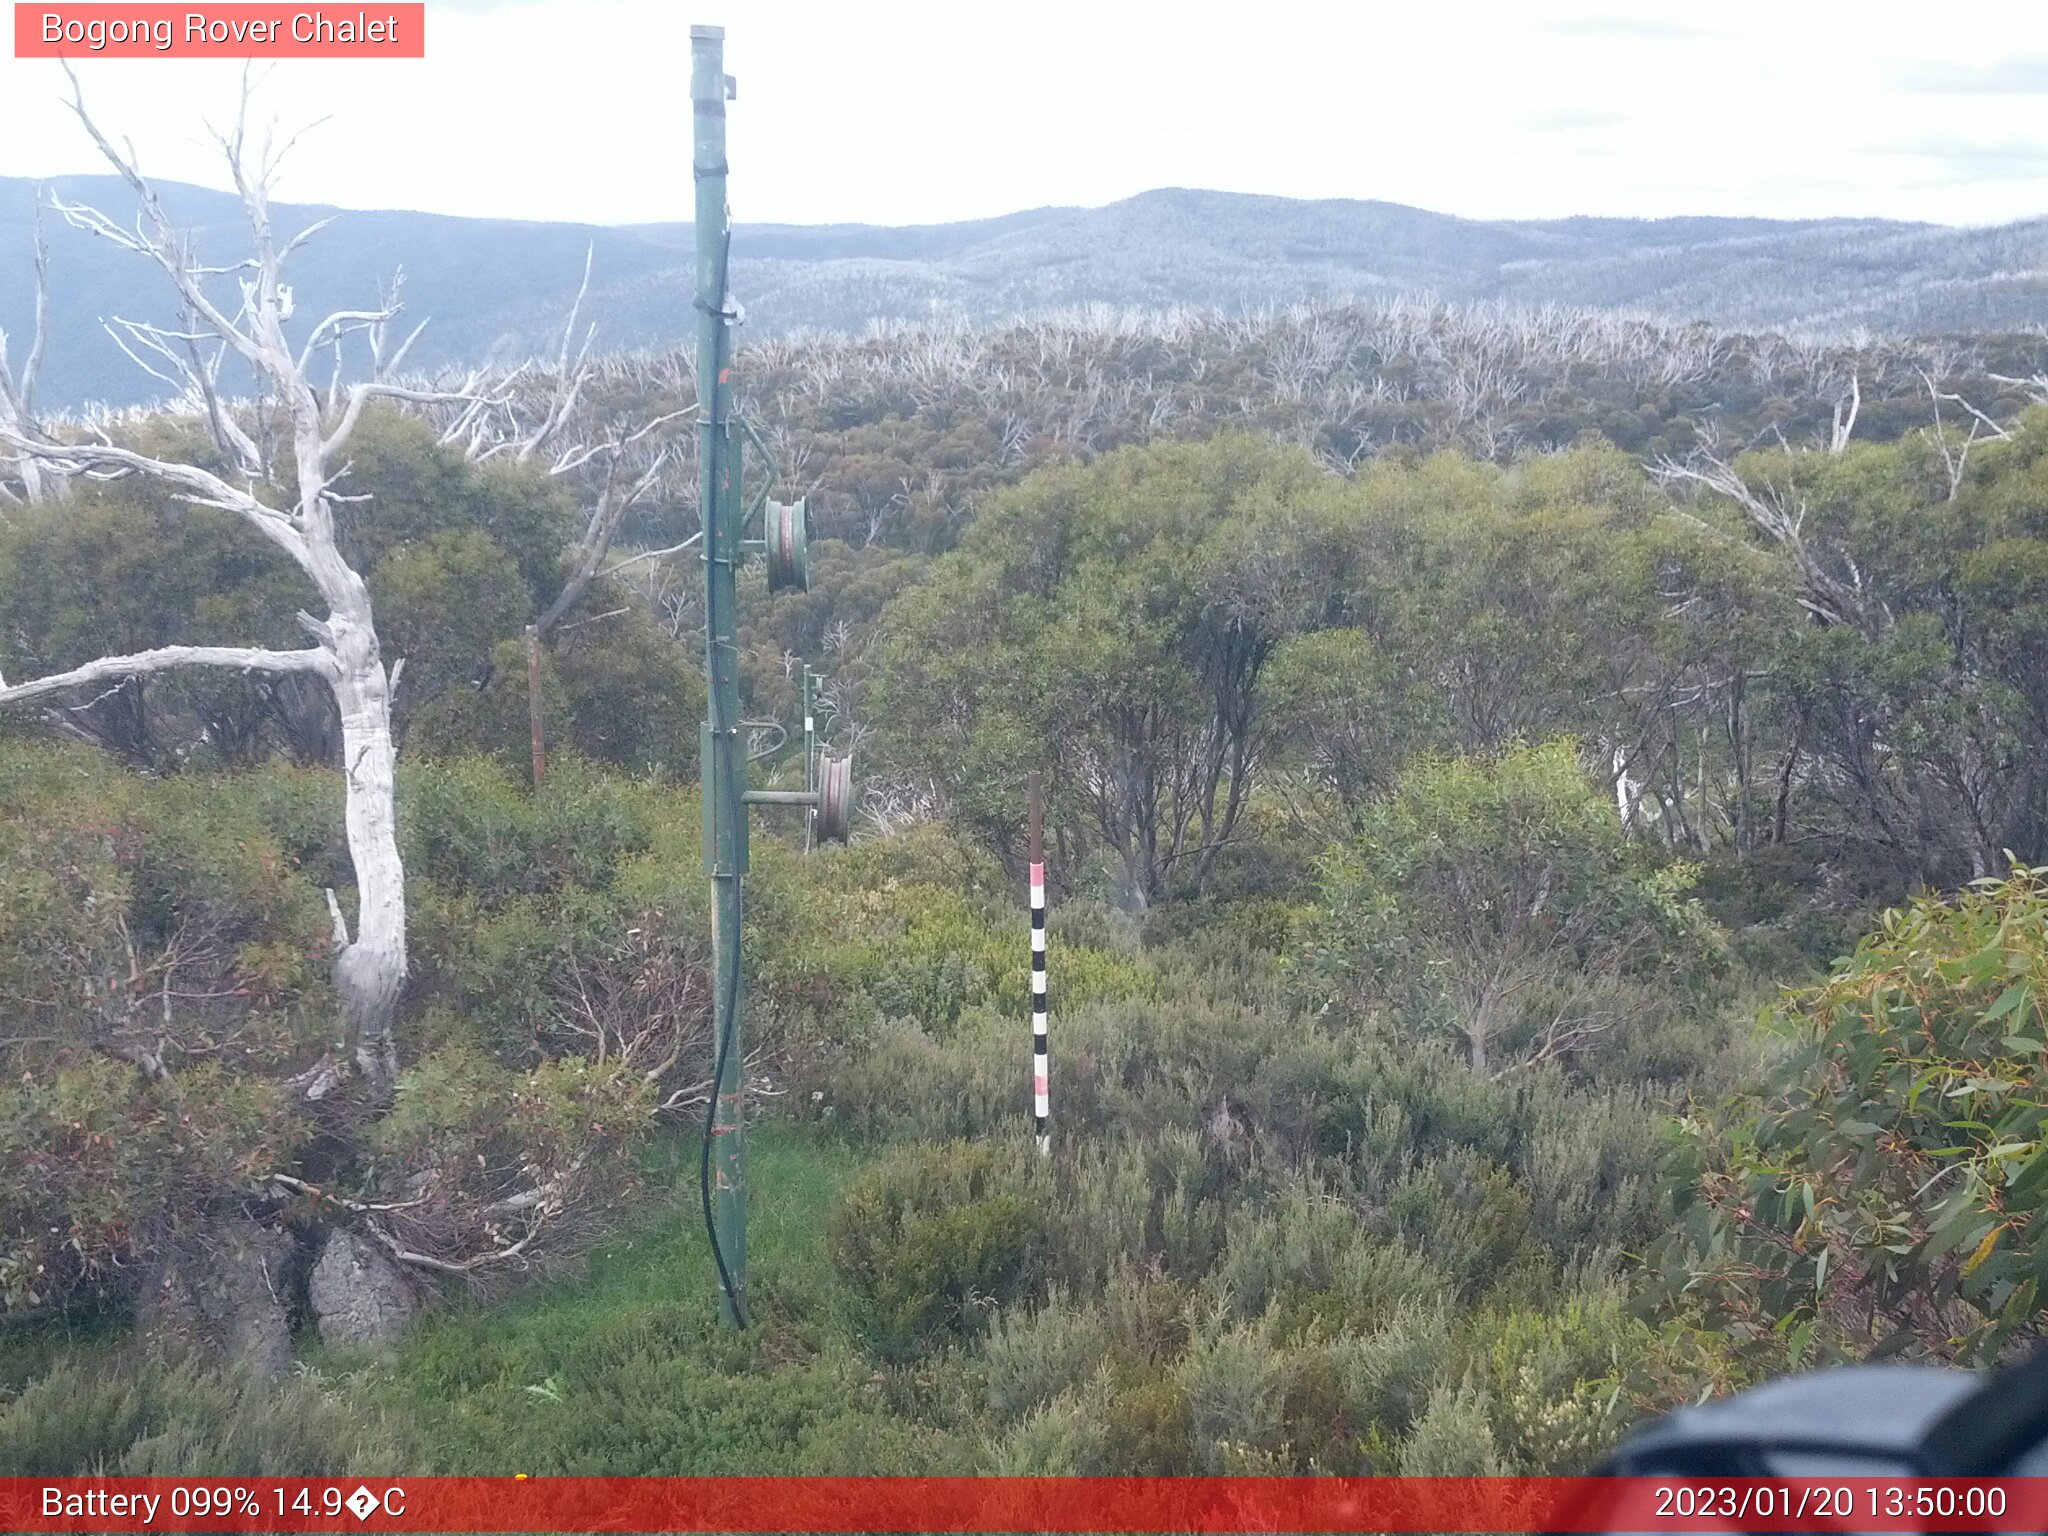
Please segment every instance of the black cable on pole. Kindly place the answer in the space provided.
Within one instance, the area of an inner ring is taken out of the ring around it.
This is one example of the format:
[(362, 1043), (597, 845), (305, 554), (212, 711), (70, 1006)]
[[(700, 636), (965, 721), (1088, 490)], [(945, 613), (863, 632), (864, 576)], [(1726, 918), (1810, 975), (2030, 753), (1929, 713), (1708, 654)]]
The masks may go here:
[(721, 1031), (715, 1056), (713, 1080), (702, 1131), (700, 1162), (700, 1195), (705, 1227), (722, 1289), (731, 1307), (738, 1326), (745, 1328), (748, 1322), (743, 1300), (736, 1290), (719, 1240), (712, 1202), (711, 1163), (719, 1096), (728, 1057), (738, 997), (739, 955), (733, 954), (724, 1012), (725, 1028)]
[[(723, 1020), (715, 1054), (712, 1089), (706, 1109), (700, 1149), (700, 1198), (705, 1227), (722, 1289), (737, 1325), (743, 1328), (748, 1324), (743, 1299), (735, 1285), (719, 1239), (713, 1205), (711, 1163), (720, 1098), (732, 1040), (738, 1029), (737, 1010), (741, 961), (738, 944), (741, 927), (741, 883), (736, 869), (730, 876), (733, 881), (733, 923), (728, 945), (730, 974), (722, 980), (726, 989), (724, 1009), (714, 1012), (714, 1021)], [(729, 273), (731, 230), (728, 220), (721, 259), (724, 275), (718, 316), (723, 322), (717, 333), (716, 382), (726, 357), (726, 335), (734, 318), (730, 310)], [(714, 382), (711, 401), (703, 403), (714, 432), (725, 424), (719, 409), (725, 394), (721, 383)], [(707, 550), (710, 554), (713, 506), (706, 508)]]

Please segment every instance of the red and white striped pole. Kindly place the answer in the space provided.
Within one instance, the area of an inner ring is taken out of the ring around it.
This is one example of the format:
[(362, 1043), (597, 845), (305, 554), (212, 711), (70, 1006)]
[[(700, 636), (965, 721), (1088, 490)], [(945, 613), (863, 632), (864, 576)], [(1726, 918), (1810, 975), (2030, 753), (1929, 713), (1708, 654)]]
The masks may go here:
[(1032, 772), (1029, 782), (1029, 893), (1031, 936), (1031, 1009), (1033, 1040), (1033, 1114), (1037, 1148), (1041, 1155), (1050, 1155), (1049, 1121), (1050, 1106), (1048, 1036), (1048, 1004), (1046, 958), (1046, 897), (1043, 840), (1043, 804), (1040, 774)]

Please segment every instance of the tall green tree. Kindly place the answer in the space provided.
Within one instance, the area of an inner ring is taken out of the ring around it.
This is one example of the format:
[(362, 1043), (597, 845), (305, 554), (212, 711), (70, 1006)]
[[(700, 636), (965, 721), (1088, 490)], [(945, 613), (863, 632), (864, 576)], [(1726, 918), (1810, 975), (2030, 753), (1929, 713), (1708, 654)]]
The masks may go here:
[(1780, 624), (1758, 656), (1756, 675), (1782, 719), (1776, 836), (1821, 835), (1869, 848), (1890, 866), (1897, 889), (1922, 881), (1946, 885), (1997, 871), (2007, 850), (2037, 857), (2048, 821), (2048, 778), (2039, 766), (2048, 705), (2043, 675), (2038, 587), (2048, 523), (2041, 512), (2048, 414), (2036, 411), (1965, 457), (1949, 439), (1919, 433), (1889, 445), (1854, 444), (1835, 454), (1779, 449), (1666, 470), (1668, 476), (1705, 493), (1698, 506), (1732, 516), (1745, 544), (1772, 559), (1800, 617)]
[(1594, 750), (1629, 821), (1656, 829), (1672, 846), (1703, 853), (1741, 822), (1753, 726), (1740, 709), (1761, 619), (1787, 616), (1766, 561), (1724, 528), (1706, 527), (1679, 516), (1637, 464), (1608, 447), (1591, 443), (1504, 469), (1444, 453), (1410, 466), (1388, 463), (1360, 474), (1352, 536), (1362, 542), (1360, 595), (1352, 599), (1381, 649), (1435, 696), (1441, 723), (1435, 738), (1414, 745), (1490, 753), (1517, 739), (1572, 733)]
[(1675, 984), (1710, 961), (1711, 927), (1683, 894), (1693, 875), (1687, 865), (1659, 860), (1623, 828), (1613, 804), (1582, 769), (1574, 742), (1508, 747), (1498, 755), (1424, 760), (1412, 765), (1391, 792), (1366, 810), (1358, 836), (1328, 852), (1321, 865), (1321, 898), (1304, 967), (1309, 989), (1325, 1008), (1390, 1015), (1399, 1026), (1449, 1035), (1461, 1043), (1474, 1070), (1574, 1055), (1611, 1032), (1644, 1026), (1676, 1006)]
[(1163, 444), (1110, 454), (1090, 465), (1044, 471), (989, 504), (957, 552), (938, 561), (932, 580), (885, 610), (875, 712), (889, 722), (894, 769), (931, 778), (998, 847), (1007, 847), (1018, 824), (1021, 777), (1033, 765), (1049, 768), (1061, 822), (1115, 855), (1130, 899), (1147, 903), (1178, 880), (1198, 890), (1236, 829), (1271, 739), (1262, 676), (1286, 636), (1325, 621), (1337, 599), (1341, 574), (1330, 557), (1338, 485), (1305, 454), (1238, 436), (1197, 444)]

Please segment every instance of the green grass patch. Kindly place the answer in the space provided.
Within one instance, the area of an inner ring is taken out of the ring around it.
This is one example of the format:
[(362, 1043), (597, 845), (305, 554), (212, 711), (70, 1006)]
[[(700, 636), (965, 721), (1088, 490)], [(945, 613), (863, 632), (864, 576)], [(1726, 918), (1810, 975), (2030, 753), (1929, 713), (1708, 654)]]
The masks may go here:
[(63, 1361), (79, 1362), (90, 1365), (113, 1360), (129, 1341), (126, 1316), (113, 1319), (74, 1321), (61, 1318), (25, 1323), (0, 1322), (0, 1404), (4, 1402)]
[(680, 1136), (663, 1151), (656, 1174), (675, 1192), (672, 1211), (591, 1255), (580, 1273), (498, 1305), (460, 1304), (435, 1313), (388, 1361), (368, 1368), (364, 1388), (420, 1425), (422, 1462), (446, 1473), (561, 1475), (843, 1474), (967, 1470), (974, 1451), (969, 1397), (945, 1361), (913, 1377), (879, 1368), (860, 1353), (826, 1245), (827, 1217), (840, 1184), (871, 1161), (866, 1154), (772, 1124), (749, 1134), (749, 1280), (754, 1326), (738, 1334), (718, 1322), (714, 1272), (697, 1202), (695, 1137)]

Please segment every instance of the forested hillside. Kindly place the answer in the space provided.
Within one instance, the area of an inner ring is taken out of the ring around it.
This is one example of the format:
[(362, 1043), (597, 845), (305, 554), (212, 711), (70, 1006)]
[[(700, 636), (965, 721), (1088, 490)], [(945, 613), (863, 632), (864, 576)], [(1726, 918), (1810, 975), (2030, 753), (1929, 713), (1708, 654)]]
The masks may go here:
[[(859, 334), (876, 325), (991, 325), (1090, 306), (1253, 313), (1294, 305), (1415, 299), (1628, 311), (1672, 324), (1843, 337), (1859, 334), (1967, 336), (2048, 324), (2047, 235), (2040, 220), (1971, 230), (1880, 220), (1657, 219), (1467, 220), (1384, 202), (1310, 201), (1164, 188), (1097, 209), (1048, 208), (956, 224), (910, 227), (739, 224), (734, 237), (735, 280), (746, 301), (748, 338), (820, 331)], [(334, 220), (294, 261), (294, 288), (307, 313), (359, 303), (364, 278), (403, 268), (412, 312), (433, 317), (415, 361), (450, 368), (518, 361), (554, 337), (590, 254), (593, 307), (608, 350), (667, 346), (683, 323), (676, 295), (688, 286), (689, 225), (604, 227), (282, 205), (275, 209), (283, 233)], [(154, 292), (136, 293), (131, 257), (45, 213), (57, 331), (69, 341), (50, 358), (46, 399), (67, 408), (158, 400), (163, 382), (139, 371), (100, 328), (108, 294), (123, 294), (122, 316), (168, 323), (176, 316)], [(0, 329), (25, 336), (33, 306), (32, 251), (38, 200), (117, 205), (127, 193), (110, 177), (63, 177), (44, 185), (0, 176)], [(164, 206), (204, 249), (241, 239), (241, 206), (231, 194), (165, 183)]]
[[(743, 683), (761, 787), (792, 785), (799, 665), (827, 671), (826, 738), (857, 753), (862, 813), (851, 845), (806, 851), (800, 822), (757, 819), (747, 895), (755, 1326), (722, 1330), (694, 1182), (710, 1065), (707, 900), (696, 776), (703, 658), (689, 359), (664, 351), (354, 392), (292, 389), (289, 352), (250, 344), (281, 385), (249, 401), (12, 428), (0, 533), (0, 1472), (1549, 1472), (1582, 1469), (1641, 1415), (1820, 1359), (1993, 1360), (2038, 1335), (2048, 704), (2048, 425), (2038, 336), (1821, 344), (1565, 310), (1393, 303), (760, 340), (736, 364), (779, 494), (809, 497), (810, 589), (771, 595), (758, 565), (742, 573)], [(1031, 1144), (1022, 834), (1030, 773), (1048, 786), (1054, 1126), (1050, 1159)]]

